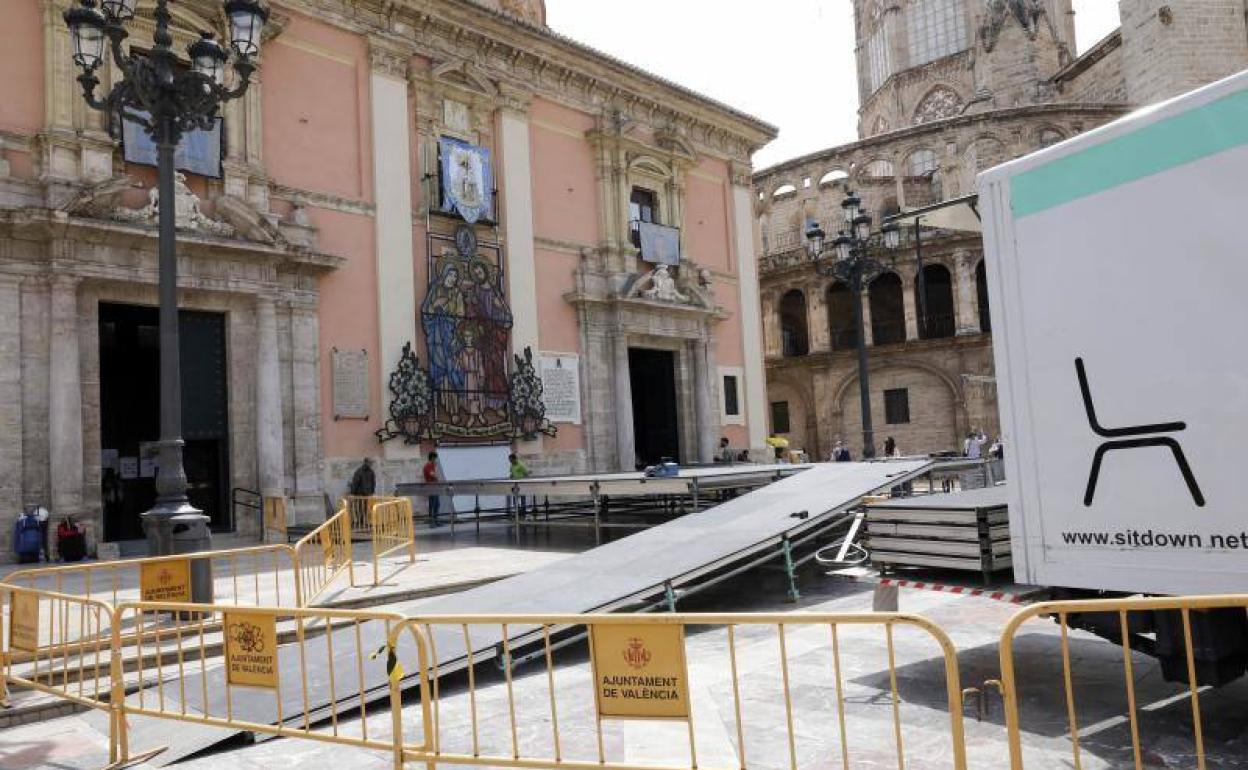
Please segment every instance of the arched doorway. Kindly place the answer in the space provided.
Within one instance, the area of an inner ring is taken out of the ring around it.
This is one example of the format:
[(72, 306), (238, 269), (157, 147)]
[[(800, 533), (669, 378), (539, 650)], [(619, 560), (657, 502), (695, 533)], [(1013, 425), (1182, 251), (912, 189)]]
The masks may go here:
[(916, 307), (921, 313), (925, 310), (926, 316), (919, 321), (920, 339), (934, 339), (952, 337), (955, 333), (954, 305), (952, 279), (949, 270), (942, 265), (930, 264), (923, 268), (923, 285), (925, 289), (925, 303), (920, 296), (920, 283), (915, 283)]
[(833, 350), (850, 350), (856, 348), (857, 338), (857, 325), (854, 317), (853, 296), (849, 287), (840, 282), (834, 282), (827, 290), (826, 300), (831, 346)]
[(873, 345), (898, 344), (904, 342), (906, 337), (903, 292), (901, 279), (896, 273), (888, 272), (876, 278), (870, 285), (869, 292)]
[(807, 320), (807, 305), (804, 293), (797, 289), (792, 289), (784, 294), (781, 300), (779, 309), (782, 349), (784, 357), (806, 356), (809, 351), (809, 340)]

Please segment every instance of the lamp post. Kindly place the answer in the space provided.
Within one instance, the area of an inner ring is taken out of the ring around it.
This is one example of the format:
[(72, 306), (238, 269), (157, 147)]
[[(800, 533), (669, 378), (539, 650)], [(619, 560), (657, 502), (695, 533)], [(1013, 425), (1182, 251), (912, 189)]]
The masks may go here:
[[(202, 527), (206, 518), (189, 503), (182, 448), (180, 355), (177, 298), (174, 153), (184, 133), (195, 128), (208, 130), (215, 125), (221, 103), (241, 97), (248, 89), (268, 12), (255, 0), (225, 0), (222, 7), (229, 22), (236, 84), (231, 88), (224, 83), (229, 54), (208, 31), (186, 48), (191, 67), (183, 67), (173, 47), (168, 0), (156, 0), (154, 11), (155, 28), (150, 49), (144, 53), (123, 51), (127, 23), (134, 18), (137, 0), (100, 0), (82, 0), (79, 6), (68, 9), (63, 16), (71, 34), (73, 62), (82, 70), (77, 78), (88, 106), (105, 113), (110, 136), (114, 136), (124, 120), (139, 124), (156, 144), (158, 160), (159, 249), (160, 429), (155, 506), (142, 516), (152, 552), (161, 555), (172, 552), (173, 519), (192, 517)], [(121, 78), (101, 97), (96, 94), (101, 79), (95, 74), (104, 61), (106, 44)]]
[(825, 232), (816, 224), (805, 233), (810, 243), (809, 253), (818, 275), (833, 277), (848, 285), (852, 298), (855, 323), (857, 328), (856, 339), (864, 459), (875, 458), (875, 447), (871, 410), (868, 359), (863, 318), (862, 291), (871, 281), (885, 270), (885, 266), (871, 256), (871, 248), (878, 243), (891, 251), (900, 245), (900, 231), (896, 223), (885, 223), (877, 233), (872, 233), (872, 216), (861, 207), (861, 199), (851, 190), (841, 204), (845, 227), (832, 242), (831, 249), (825, 249)]

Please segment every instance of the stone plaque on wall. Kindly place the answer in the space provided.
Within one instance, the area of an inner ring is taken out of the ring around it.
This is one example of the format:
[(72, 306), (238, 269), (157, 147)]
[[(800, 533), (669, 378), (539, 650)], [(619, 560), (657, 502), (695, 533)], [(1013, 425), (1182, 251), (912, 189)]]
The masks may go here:
[(351, 350), (341, 350), (333, 347), (331, 354), (332, 362), (332, 392), (334, 419), (369, 419), (369, 368), (367, 351), (363, 349)]
[(581, 424), (581, 416), (579, 370), (579, 356), (554, 353), (542, 353), (540, 357), (540, 372), (543, 388), (543, 397), (546, 419), (553, 423), (564, 423)]

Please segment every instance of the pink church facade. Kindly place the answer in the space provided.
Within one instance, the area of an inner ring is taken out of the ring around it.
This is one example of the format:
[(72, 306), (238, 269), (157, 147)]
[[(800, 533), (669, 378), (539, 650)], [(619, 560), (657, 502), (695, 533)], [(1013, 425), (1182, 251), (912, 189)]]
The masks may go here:
[[(177, 200), (188, 471), (194, 501), (209, 512), (218, 531), (255, 532), (256, 518), (231, 505), (237, 489), (289, 497), (298, 520), (317, 521), (365, 457), (374, 460), (380, 487), (417, 479), (426, 451), (488, 446), (515, 449), (536, 472), (616, 471), (669, 456), (686, 463), (712, 461), (722, 436), (735, 451), (763, 452), (766, 425), (750, 155), (776, 133), (764, 123), (549, 32), (541, 2), (287, 0), (273, 3), (256, 85), (186, 150)], [(70, 60), (61, 0), (12, 0), (0, 38), (0, 70), (8, 73), (0, 110), (0, 427), (0, 527), (27, 503), (88, 521), (98, 542), (133, 539), (153, 472), (145, 444), (157, 438), (153, 328), (156, 299), (155, 175), (141, 135), (122, 130), (118, 141), (81, 99)], [(171, 2), (179, 49), (204, 29), (224, 31), (217, 0)], [(142, 3), (131, 41), (150, 40), (149, 3)]]

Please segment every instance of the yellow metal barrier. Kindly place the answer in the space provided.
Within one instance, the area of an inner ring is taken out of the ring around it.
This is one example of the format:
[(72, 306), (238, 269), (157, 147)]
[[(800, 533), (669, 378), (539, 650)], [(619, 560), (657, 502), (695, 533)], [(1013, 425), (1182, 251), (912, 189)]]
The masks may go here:
[[(397, 770), (407, 761), (493, 767), (652, 770), (659, 768), (742, 768), (779, 761), (796, 770), (800, 757), (824, 768), (838, 755), (843, 767), (906, 765), (905, 727), (927, 721), (903, 701), (898, 682), (896, 634), (916, 631), (932, 641), (943, 662), (951, 750), (947, 765), (957, 770), (966, 768), (961, 686), (955, 647), (941, 628), (921, 617), (897, 614), (790, 614), (737, 614), (441, 616), (409, 619), (390, 631), (392, 649), (408, 630), (423, 629), (433, 668), (420, 670), (420, 685), (432, 702), (432, 714), (422, 709), (419, 741), (404, 737), (397, 680), (391, 684)], [(887, 664), (893, 741), (857, 734), (853, 720), (879, 708), (849, 697), (842, 647), (860, 652), (867, 643)], [(593, 677), (555, 675), (554, 650), (580, 635), (588, 635)], [(722, 648), (715, 656), (686, 660), (685, 633), (694, 627), (727, 627)], [(826, 713), (794, 702), (794, 684), (809, 688), (816, 672), (836, 694)], [(709, 753), (695, 726), (695, 720), (724, 724), (731, 733), (732, 755)], [(505, 677), (505, 692), (480, 691), (474, 666), (491, 658), (499, 662)], [(468, 699), (443, 697), (438, 678), (459, 668), (466, 672)], [(687, 762), (675, 765), (639, 764), (636, 753), (665, 749), (667, 754), (689, 753)], [(544, 664), (544, 675), (514, 677), (511, 662), (520, 657)], [(785, 739), (778, 747), (770, 736), (758, 736), (759, 725), (773, 725), (782, 718)], [(482, 735), (482, 724), (504, 725), (504, 738)], [(547, 732), (517, 729), (536, 720), (550, 727)], [(628, 720), (653, 719), (644, 730), (628, 727)], [(739, 666), (747, 652), (754, 667), (746, 677)], [(456, 712), (455, 729), (444, 729), (447, 713)], [(827, 726), (836, 722), (840, 740), (832, 741)], [(465, 733), (458, 717), (465, 710), (470, 730)], [(604, 722), (617, 732), (604, 736)], [(756, 665), (765, 653), (767, 665)]]
[[(119, 721), (133, 715), (327, 742), (394, 753), (390, 714), (369, 701), (385, 694), (391, 671), (402, 665), (386, 645), (404, 618), (396, 613), (308, 608), (210, 606), (174, 603), (124, 603), (115, 610), (118, 622), (142, 629), (137, 660), (131, 663), (137, 683), (136, 692), (116, 699)], [(415, 643), (415, 656), (406, 662), (414, 671), (426, 668), (425, 645), (420, 628), (406, 629)], [(195, 626), (168, 625), (171, 617), (192, 618)], [(218, 621), (214, 632), (208, 621)]]
[(343, 571), (347, 572), (350, 586), (355, 587), (350, 509), (344, 506), (334, 515), (297, 542), (293, 548), (297, 573), (296, 584), (299, 590), (299, 606), (307, 606), (313, 603)]
[(272, 544), (245, 548), (199, 552), (183, 555), (71, 564), (18, 570), (0, 580), (0, 584), (18, 586), (102, 601), (114, 606), (125, 601), (174, 598), (190, 601), (190, 580), (196, 570), (207, 568), (213, 579), (212, 603), (240, 605), (269, 605), (290, 602), (301, 603), (300, 588), (296, 579), (295, 549), (288, 544)]
[(0, 584), (0, 609), (8, 622), (8, 631), (0, 641), (0, 702), (7, 701), (8, 684), (40, 691), (79, 705), (109, 713), (110, 737), (109, 769), (144, 761), (164, 750), (156, 749), (135, 757), (129, 755), (125, 722), (119, 718), (115, 704), (125, 697), (122, 660), (118, 647), (119, 631), (113, 609), (103, 602), (70, 595)]
[[(1206, 611), (1220, 608), (1248, 609), (1248, 596), (1197, 596), (1044, 602), (1030, 606), (1017, 613), (1004, 628), (999, 649), (1011, 770), (1023, 770), (1026, 764), (1021, 733), (1020, 701), (1033, 704), (1047, 704), (1051, 698), (1064, 704), (1072, 766), (1077, 770), (1084, 766), (1083, 746), (1092, 732), (1112, 731), (1110, 753), (1129, 745), (1130, 757), (1121, 757), (1123, 765), (1141, 768), (1148, 748), (1142, 741), (1142, 715), (1164, 714), (1166, 709), (1187, 702), (1190, 713), (1191, 752), (1200, 770), (1206, 767), (1207, 754), (1200, 693), (1209, 687), (1200, 685), (1195, 650), (1203, 646), (1193, 639), (1194, 618)], [(1167, 688), (1158, 677), (1140, 675), (1132, 646), (1160, 645), (1154, 624), (1158, 616), (1181, 630), (1184, 684)], [(1057, 622), (1033, 628), (1041, 633), (1028, 635), (1029, 665), (1035, 675), (1020, 677), (1014, 659), (1020, 631), (1028, 621), (1044, 617)], [(1044, 644), (1060, 649), (1060, 672), (1052, 672), (1036, 663), (1053, 658), (1037, 655), (1037, 648)], [(1087, 697), (1083, 711), (1087, 720), (1095, 705), (1094, 724), (1081, 724), (1077, 692), (1095, 691), (1096, 698)], [(1060, 761), (1051, 754), (1044, 754), (1032, 766), (1053, 767)], [(1101, 634), (1094, 636), (1071, 627), (1096, 623)], [(1116, 686), (1116, 677), (1122, 693), (1121, 703), (1110, 702), (1108, 696)], [(1186, 718), (1166, 713), (1165, 724), (1187, 723)], [(1020, 698), (1019, 689), (1022, 679), (1029, 688), (1025, 699)], [(1112, 647), (1098, 635), (1112, 639), (1121, 649)], [(1171, 732), (1166, 749), (1176, 751)], [(1042, 689), (1044, 685), (1060, 689), (1060, 694)]]
[(415, 530), (411, 500), (407, 498), (398, 498), (377, 503), (373, 506), (370, 517), (373, 570), (373, 585), (380, 584), (380, 559), (391, 553), (406, 548), (409, 554), (409, 560), (413, 565), (416, 560)]
[(378, 504), (399, 501), (407, 498), (375, 495), (371, 496), (354, 496), (348, 495), (341, 498), (340, 507), (346, 507), (350, 512), (351, 529), (353, 534), (359, 537), (368, 536), (371, 530), (371, 513)]

